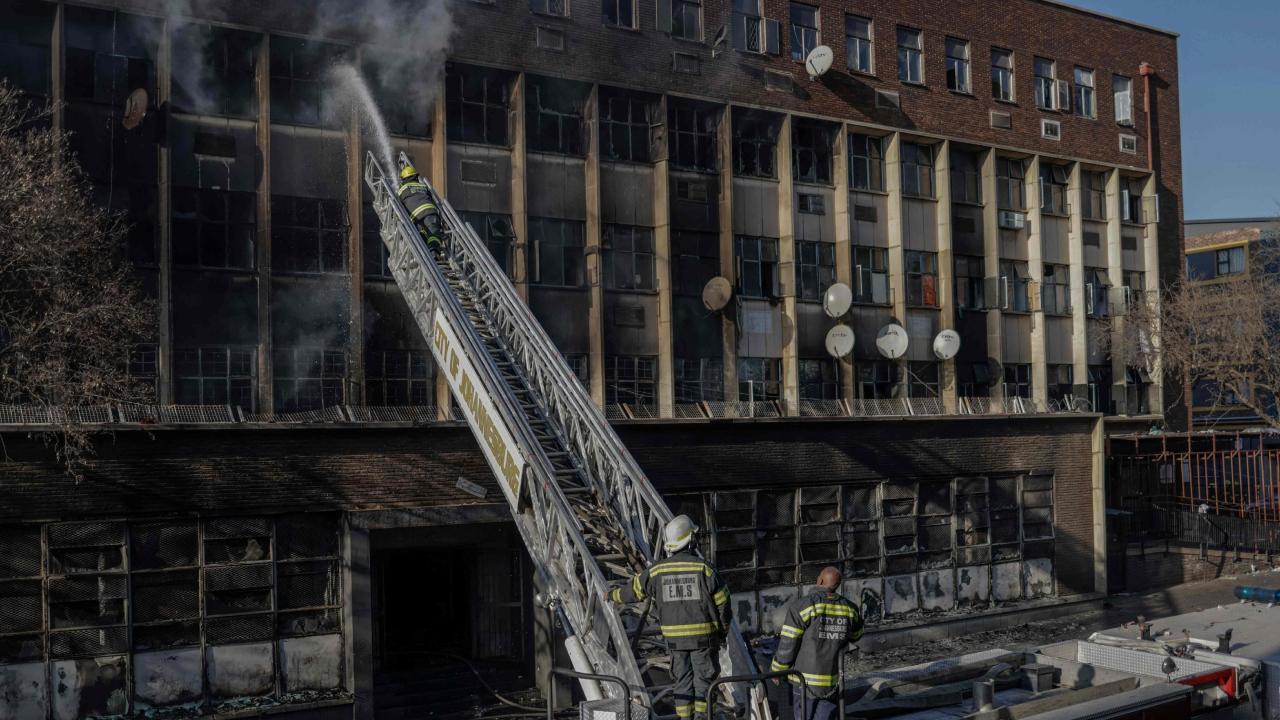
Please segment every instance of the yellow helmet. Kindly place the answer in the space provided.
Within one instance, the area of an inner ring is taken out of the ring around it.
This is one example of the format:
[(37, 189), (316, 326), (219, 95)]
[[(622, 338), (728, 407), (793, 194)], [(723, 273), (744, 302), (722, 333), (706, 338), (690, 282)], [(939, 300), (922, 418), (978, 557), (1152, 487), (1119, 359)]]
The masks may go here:
[(401, 179), (407, 179), (418, 176), (418, 172), (412, 164), (407, 164), (401, 168), (400, 175)]

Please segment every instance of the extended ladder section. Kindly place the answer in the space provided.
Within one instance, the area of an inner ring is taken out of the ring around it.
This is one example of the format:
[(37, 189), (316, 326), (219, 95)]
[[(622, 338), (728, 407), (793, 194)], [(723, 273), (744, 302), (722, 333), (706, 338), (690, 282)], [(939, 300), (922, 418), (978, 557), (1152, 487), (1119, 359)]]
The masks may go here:
[[(513, 518), (546, 589), (580, 648), (569, 647), (578, 670), (618, 676), (628, 682), (654, 713), (669, 707), (669, 687), (654, 679), (669, 674), (670, 656), (652, 627), (639, 627), (631, 638), (620, 614), (603, 597), (608, 589), (629, 578), (657, 556), (662, 530), (672, 513), (613, 430), (481, 240), (433, 187), (448, 239), (438, 256), (432, 253), (396, 195), (393, 183), (370, 153), (365, 170), (393, 275), (403, 294), (512, 509)], [(721, 663), (724, 675), (742, 675), (756, 672), (750, 652), (735, 622)], [(770, 715), (761, 685), (732, 684), (731, 703), (758, 720)], [(621, 692), (606, 682), (599, 689), (609, 697)]]

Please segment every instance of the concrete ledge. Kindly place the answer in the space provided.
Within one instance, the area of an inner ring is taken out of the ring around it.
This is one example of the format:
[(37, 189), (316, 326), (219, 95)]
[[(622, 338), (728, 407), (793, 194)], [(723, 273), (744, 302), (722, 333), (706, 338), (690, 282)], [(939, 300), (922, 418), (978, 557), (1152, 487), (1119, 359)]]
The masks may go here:
[(876, 629), (869, 629), (864, 635), (861, 645), (863, 649), (875, 651), (910, 643), (924, 642), (998, 629), (1009, 625), (1012, 621), (1027, 622), (1053, 618), (1072, 613), (1101, 608), (1106, 596), (1102, 593), (1089, 593), (1078, 595), (1040, 600), (1024, 603), (1015, 607), (1004, 608), (984, 613), (967, 613), (948, 617), (943, 615), (921, 618), (906, 624)]

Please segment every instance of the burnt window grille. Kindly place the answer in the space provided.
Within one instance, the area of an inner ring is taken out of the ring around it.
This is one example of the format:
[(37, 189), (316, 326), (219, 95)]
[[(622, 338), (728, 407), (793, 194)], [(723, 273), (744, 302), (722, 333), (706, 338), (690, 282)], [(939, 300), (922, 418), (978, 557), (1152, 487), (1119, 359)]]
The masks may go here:
[(828, 242), (796, 241), (796, 295), (799, 300), (819, 302), (828, 288), (835, 283), (835, 244)]
[(326, 73), (349, 55), (347, 50), (337, 45), (276, 35), (271, 37), (269, 70), (270, 78), (271, 119), (273, 123), (321, 126), (336, 128), (345, 124), (339, 103), (332, 93), (326, 91)]
[(733, 120), (734, 141), (733, 145), (734, 171), (736, 175), (745, 177), (772, 178), (776, 177), (776, 149), (778, 129), (778, 119), (761, 113), (735, 113)]
[(941, 363), (932, 361), (909, 362), (907, 383), (908, 387), (908, 397), (915, 398), (936, 398), (941, 397), (940, 373)]
[(585, 92), (578, 84), (548, 79), (530, 79), (528, 91), (527, 135), (530, 150), (576, 156), (583, 156), (585, 147), (583, 116)]
[(828, 185), (832, 183), (833, 152), (832, 147), (832, 131), (823, 123), (813, 121), (795, 120), (793, 124), (793, 181)]
[(174, 188), (172, 192), (172, 242), (174, 263), (178, 265), (217, 269), (252, 270), (255, 266), (257, 219), (257, 193), (204, 189)]
[(760, 358), (740, 357), (737, 362), (738, 376), (738, 398), (740, 402), (762, 402), (781, 400), (781, 360), (777, 358)]
[(653, 230), (649, 228), (620, 225), (604, 225), (602, 234), (604, 286), (609, 289), (632, 290), (655, 290), (655, 263)]
[(670, 158), (672, 166), (677, 169), (707, 172), (715, 172), (717, 168), (717, 127), (719, 120), (719, 110), (692, 105), (669, 100), (671, 105), (669, 122), (672, 128), (670, 139)]
[(706, 283), (720, 273), (719, 260), (719, 234), (711, 232), (672, 230), (672, 251), (675, 256), (674, 281), (674, 294), (684, 297), (700, 297)]
[(257, 113), (255, 74), (261, 35), (248, 32), (198, 23), (181, 23), (174, 27), (172, 57), (185, 61), (172, 63), (172, 106), (180, 112), (237, 117), (254, 117)]
[(346, 215), (346, 203), (337, 199), (323, 199), (275, 195), (271, 197), (272, 218), (272, 272), (318, 274), (344, 274), (347, 268), (347, 239), (349, 224)]
[(859, 399), (889, 399), (897, 396), (898, 378), (898, 364), (889, 360), (871, 360), (855, 364), (858, 383)]
[(462, 219), (469, 224), (486, 246), (503, 272), (510, 278), (514, 278), (514, 269), (515, 233), (510, 216), (501, 214), (472, 212), (459, 212)]
[(345, 398), (345, 380), (347, 371), (345, 351), (312, 347), (279, 347), (274, 352), (273, 361), (275, 406), (277, 411), (291, 412), (317, 409), (342, 404)]
[(255, 407), (256, 365), (256, 348), (251, 346), (207, 346), (174, 349), (174, 369), (175, 401), (179, 404), (206, 405), (231, 405), (252, 411)]
[(744, 297), (759, 298), (773, 298), (779, 295), (779, 270), (778, 239), (772, 238), (737, 236), (735, 241), (738, 270), (738, 293)]
[(645, 356), (606, 356), (605, 361), (605, 385), (606, 405), (626, 404), (644, 407), (657, 405), (656, 387), (657, 383), (657, 358)]
[(600, 96), (599, 144), (602, 159), (646, 163), (651, 161), (651, 116), (654, 105), (648, 98), (629, 95), (622, 91), (601, 89)]
[(723, 361), (718, 358), (676, 358), (674, 363), (675, 403), (695, 403), (705, 401), (719, 402), (724, 400), (724, 370)]
[(840, 375), (839, 362), (833, 358), (807, 359), (801, 358), (798, 362), (799, 386), (800, 400), (840, 400)]
[(532, 275), (534, 284), (567, 287), (582, 287), (586, 284), (585, 264), (584, 224), (580, 221), (530, 217), (528, 221), (534, 263)]
[(433, 368), (429, 352), (422, 350), (388, 350), (368, 349), (365, 355), (365, 376), (366, 404), (373, 406), (421, 406), (432, 405), (434, 400)]
[(509, 82), (503, 74), (485, 69), (452, 65), (446, 71), (446, 86), (445, 93), (448, 141), (504, 146), (509, 145)]

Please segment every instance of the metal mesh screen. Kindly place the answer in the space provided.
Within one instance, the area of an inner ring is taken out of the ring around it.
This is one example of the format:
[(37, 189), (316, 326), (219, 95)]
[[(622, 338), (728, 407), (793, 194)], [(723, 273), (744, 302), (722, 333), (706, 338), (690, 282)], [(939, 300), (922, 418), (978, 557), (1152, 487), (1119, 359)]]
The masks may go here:
[(348, 410), (355, 422), (406, 422), (418, 425), (430, 424), (436, 421), (438, 410), (433, 404), (424, 406), (349, 406)]
[(0, 634), (40, 631), (43, 626), (42, 589), (40, 580), (21, 580), (17, 581), (0, 582)]
[(197, 646), (200, 642), (200, 621), (196, 619), (166, 623), (158, 625), (135, 625), (133, 629), (133, 640), (134, 650), (138, 651), (167, 649), (180, 647)]
[(123, 600), (126, 596), (127, 577), (119, 574), (93, 577), (80, 577), (53, 579), (49, 580), (49, 599), (51, 603), (91, 601), (107, 599), (118, 599)]
[(205, 521), (205, 539), (245, 538), (271, 536), (271, 521), (266, 518), (214, 518)]
[(759, 527), (789, 527), (795, 525), (795, 492), (790, 490), (767, 490), (758, 492), (757, 501), (757, 523)]
[(715, 494), (715, 520), (717, 529), (752, 528), (755, 524), (755, 494), (752, 490), (744, 492), (721, 492)]
[(673, 406), (673, 417), (685, 419), (696, 418), (703, 418), (708, 417), (700, 404), (694, 404), (677, 404)]
[(952, 510), (951, 491), (951, 482), (922, 482), (919, 486), (919, 513), (923, 515), (931, 515), (950, 514)]
[(793, 565), (796, 560), (796, 549), (794, 529), (788, 528), (763, 532), (759, 541), (759, 565), (763, 567), (768, 566)]
[(205, 553), (205, 560), (206, 564), (256, 562), (270, 559), (270, 538), (266, 537), (217, 540), (208, 540), (204, 543)]
[(258, 588), (270, 588), (272, 584), (272, 568), (270, 564), (263, 563), (248, 565), (236, 565), (221, 567), (210, 567), (205, 570), (205, 587), (207, 591), (236, 590)]
[(122, 653), (128, 651), (126, 627), (111, 627), (107, 628), (86, 629), (51, 632), (49, 638), (51, 656), (55, 658), (65, 658), (91, 656)]
[(277, 634), (282, 637), (293, 637), (335, 632), (340, 631), (340, 613), (335, 610), (320, 610), (301, 612), (280, 612), (277, 618)]
[(1013, 508), (1018, 506), (1018, 480), (1016, 476), (992, 477), (990, 483), (989, 504), (991, 508)]
[(0, 528), (0, 579), (31, 577), (40, 576), (42, 567), (41, 554), (40, 527), (36, 526), (19, 527)]
[(209, 644), (225, 644), (271, 640), (273, 636), (273, 616), (268, 614), (217, 618), (209, 618), (206, 622), (206, 639)]
[(996, 544), (1005, 543), (1015, 543), (1019, 541), (1018, 511), (1014, 509), (1003, 509), (1001, 510), (991, 510), (990, 517), (991, 541)]
[(130, 534), (131, 560), (131, 569), (155, 569), (192, 566), (198, 562), (198, 535), (196, 522), (174, 524), (170, 523), (141, 524), (132, 526)]
[(336, 562), (330, 561), (315, 562), (283, 563), (278, 567), (277, 607), (281, 609), (295, 609), (319, 607), (336, 605), (340, 603), (340, 579)]
[(92, 547), (111, 545), (124, 545), (125, 525), (119, 522), (87, 522), (85, 523), (66, 523), (50, 525), (48, 531), (50, 548)]
[(58, 574), (89, 573), (123, 569), (124, 563), (123, 547), (115, 547), (50, 549), (50, 572)]
[(844, 489), (844, 518), (849, 519), (874, 519), (879, 516), (878, 507), (878, 486), (871, 484), (847, 486)]
[(147, 622), (193, 618), (199, 616), (199, 590), (197, 570), (181, 570), (156, 573), (136, 573), (132, 575), (132, 613), (134, 622)]
[(276, 521), (276, 545), (278, 558), (282, 560), (309, 558), (336, 557), (339, 553), (338, 516), (333, 514), (288, 515)]

